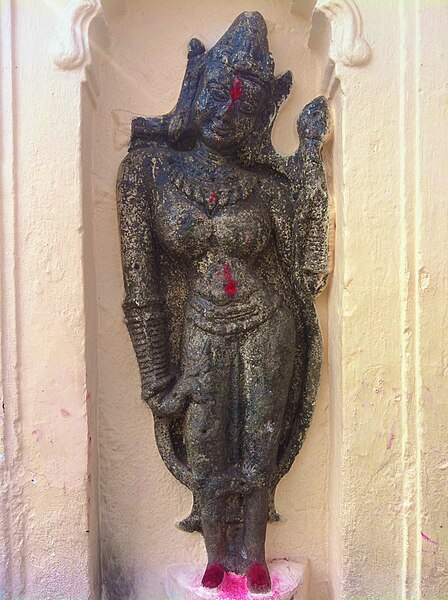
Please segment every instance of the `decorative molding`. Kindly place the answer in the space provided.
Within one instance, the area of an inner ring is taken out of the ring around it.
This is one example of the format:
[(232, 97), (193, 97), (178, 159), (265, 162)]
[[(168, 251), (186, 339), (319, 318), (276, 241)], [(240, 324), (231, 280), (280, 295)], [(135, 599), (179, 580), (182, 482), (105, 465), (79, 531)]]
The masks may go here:
[(74, 70), (87, 64), (90, 60), (89, 35), (89, 26), (91, 22), (102, 10), (100, 0), (72, 0), (65, 9), (61, 11), (61, 15), (59, 29), (59, 38), (57, 42), (57, 47), (54, 52), (54, 61), (57, 67), (63, 70)]
[(27, 554), (25, 528), (26, 517), (24, 506), (22, 447), (22, 425), (20, 405), (19, 360), (19, 340), (20, 336), (18, 274), (21, 259), (17, 249), (18, 206), (16, 172), (17, 165), (16, 134), (17, 111), (15, 58), (16, 40), (14, 5), (13, 0), (0, 1), (0, 62), (2, 66), (0, 104), (0, 153), (2, 160), (0, 168), (0, 197), (5, 200), (0, 203), (0, 502), (4, 507), (0, 516), (0, 571), (0, 596), (4, 592), (7, 598), (25, 597), (26, 569)]
[(357, 6), (352, 0), (318, 0), (313, 12), (321, 12), (327, 17), (330, 23), (332, 36), (329, 52), (329, 58), (336, 64), (340, 63), (346, 66), (358, 66), (367, 63), (371, 55), (371, 51), (370, 47), (363, 36), (361, 15)]

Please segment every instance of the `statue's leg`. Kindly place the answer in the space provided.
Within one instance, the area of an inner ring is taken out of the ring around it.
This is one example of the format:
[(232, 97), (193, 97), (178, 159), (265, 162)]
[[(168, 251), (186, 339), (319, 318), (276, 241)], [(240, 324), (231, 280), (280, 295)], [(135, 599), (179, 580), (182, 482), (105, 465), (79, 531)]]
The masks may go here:
[(293, 371), (296, 338), (293, 313), (284, 305), (274, 315), (271, 319), (246, 336), (241, 348), (242, 366), (242, 400), (244, 408), (243, 459), (243, 470), (253, 487), (252, 492), (245, 497), (244, 514), (244, 541), (249, 563), (248, 574), (248, 584), (252, 591), (263, 591), (271, 588), (265, 560), (265, 540), (269, 506), (270, 481), (275, 468), (283, 418), (289, 394)]
[(202, 583), (208, 587), (217, 587), (222, 579), (227, 551), (226, 542), (226, 497), (222, 492), (222, 478), (228, 468), (227, 447), (228, 407), (229, 382), (231, 369), (231, 358), (222, 339), (208, 334), (190, 324), (185, 330), (183, 364), (184, 371), (193, 370), (198, 361), (204, 361), (203, 353), (206, 346), (208, 354), (210, 373), (206, 385), (202, 384), (200, 401), (192, 401), (187, 411), (185, 426), (185, 438), (188, 462), (192, 471), (193, 483), (196, 488), (201, 516), (201, 524), (208, 557), (208, 565)]

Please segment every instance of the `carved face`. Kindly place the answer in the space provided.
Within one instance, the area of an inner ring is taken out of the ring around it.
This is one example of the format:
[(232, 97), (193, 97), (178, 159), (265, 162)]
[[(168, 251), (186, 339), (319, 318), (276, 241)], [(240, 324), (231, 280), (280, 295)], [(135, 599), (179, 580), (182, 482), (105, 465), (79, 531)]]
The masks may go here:
[(252, 134), (257, 130), (257, 121), (267, 99), (266, 91), (261, 84), (248, 79), (234, 71), (227, 69), (210, 69), (205, 72), (197, 95), (195, 107), (195, 119), (199, 138), (208, 146), (217, 150), (228, 150), (234, 147), (238, 148)]

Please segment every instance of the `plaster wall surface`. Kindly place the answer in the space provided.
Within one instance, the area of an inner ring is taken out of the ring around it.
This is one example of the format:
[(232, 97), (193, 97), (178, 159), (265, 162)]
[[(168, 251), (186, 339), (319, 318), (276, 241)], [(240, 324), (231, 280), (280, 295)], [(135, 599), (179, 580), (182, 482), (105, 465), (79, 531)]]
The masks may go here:
[(59, 24), (59, 13), (45, 3), (4, 1), (0, 5), (1, 45), (0, 125), (1, 153), (0, 189), (1, 193), (1, 396), (0, 519), (2, 554), (0, 560), (0, 597), (10, 599), (62, 598), (66, 600), (90, 599), (98, 564), (97, 547), (93, 541), (97, 527), (93, 510), (89, 515), (89, 495), (95, 496), (89, 485), (88, 410), (87, 367), (83, 259), (83, 215), (81, 199), (80, 142), (80, 80), (78, 74), (57, 71), (53, 62), (51, 43)]
[[(296, 83), (290, 98), (282, 110), (273, 135), (278, 150), (291, 153), (297, 145), (295, 121), (303, 105), (317, 95), (324, 66), (320, 54), (307, 48), (311, 12), (293, 10), (288, 2), (234, 0), (224, 3), (189, 0), (181, 3), (146, 0), (123, 3), (122, 8), (104, 3), (108, 32), (108, 46), (102, 46), (99, 67), (101, 93), (97, 102), (93, 176), (95, 211), (95, 243), (99, 322), (99, 417), (102, 566), (104, 587), (111, 597), (134, 597), (142, 600), (162, 598), (161, 578), (166, 565), (192, 561), (204, 565), (205, 553), (201, 535), (181, 532), (174, 524), (188, 513), (191, 494), (171, 476), (160, 459), (154, 442), (151, 412), (140, 401), (140, 387), (135, 358), (123, 321), (121, 306), (123, 292), (115, 196), (115, 180), (118, 166), (126, 151), (131, 116), (165, 114), (175, 105), (185, 67), (187, 45), (192, 36), (199, 37), (209, 48), (243, 10), (259, 10), (268, 22), (270, 42), (278, 73), (291, 69)], [(291, 471), (280, 484), (277, 493), (277, 506), (283, 521), (269, 527), (266, 550), (269, 557), (310, 557), (312, 565), (311, 593), (314, 600), (327, 598), (327, 471), (329, 438), (327, 373), (325, 368), (313, 423), (303, 449)], [(319, 301), (322, 328), (326, 329), (325, 298)]]
[(446, 251), (448, 222), (446, 208), (447, 171), (444, 167), (448, 153), (447, 134), (447, 43), (441, 32), (448, 28), (447, 2), (407, 1), (373, 3), (365, 0), (358, 2), (372, 51), (371, 61), (361, 69), (337, 68), (342, 88), (334, 113), (338, 115), (334, 152), (342, 160), (335, 162), (334, 182), (337, 211), (336, 262), (329, 309), (330, 319), (331, 455), (329, 497), (330, 505), (330, 566), (333, 598), (355, 599), (413, 599), (440, 600), (448, 597), (447, 570), (447, 443), (444, 428), (447, 419), (446, 336), (448, 321)]

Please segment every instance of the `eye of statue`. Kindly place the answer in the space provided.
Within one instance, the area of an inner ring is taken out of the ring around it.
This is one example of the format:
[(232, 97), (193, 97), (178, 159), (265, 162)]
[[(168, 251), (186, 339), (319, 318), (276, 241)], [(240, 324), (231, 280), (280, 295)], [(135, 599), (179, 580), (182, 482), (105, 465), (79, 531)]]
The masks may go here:
[(258, 106), (252, 101), (245, 100), (241, 102), (240, 107), (240, 111), (245, 114), (251, 114), (257, 111), (258, 110)]
[(219, 101), (224, 101), (228, 100), (229, 95), (228, 90), (222, 87), (223, 86), (214, 85), (210, 85), (209, 90), (210, 94), (214, 100)]

